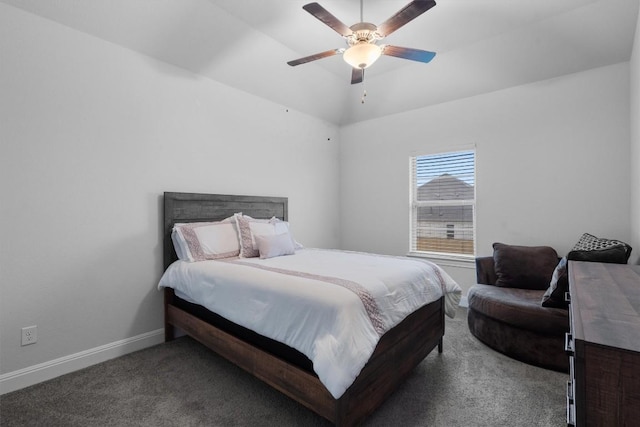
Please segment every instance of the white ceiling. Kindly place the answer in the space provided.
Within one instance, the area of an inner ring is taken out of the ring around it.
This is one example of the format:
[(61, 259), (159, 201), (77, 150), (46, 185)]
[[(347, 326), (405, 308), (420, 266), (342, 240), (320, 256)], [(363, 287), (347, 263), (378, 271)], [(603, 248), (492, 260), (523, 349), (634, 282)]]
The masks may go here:
[[(338, 34), (302, 9), (307, 0), (0, 0), (5, 3), (47, 18), (83, 32), (189, 70), (228, 85), (340, 125), (400, 112), (629, 60), (633, 44), (639, 0), (437, 0), (437, 5), (385, 39), (386, 43), (438, 52), (435, 59), (425, 64), (384, 56), (365, 73), (366, 102), (361, 104), (363, 85), (350, 85), (350, 67), (338, 56), (294, 67), (286, 66), (286, 61), (346, 45)], [(364, 20), (378, 25), (404, 6), (409, 0), (364, 0)], [(360, 21), (360, 0), (319, 0), (320, 4), (348, 26)]]

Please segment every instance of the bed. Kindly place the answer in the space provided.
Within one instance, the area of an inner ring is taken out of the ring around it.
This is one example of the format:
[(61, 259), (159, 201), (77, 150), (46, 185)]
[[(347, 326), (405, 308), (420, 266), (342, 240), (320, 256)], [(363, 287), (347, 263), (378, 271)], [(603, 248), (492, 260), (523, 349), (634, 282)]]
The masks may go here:
[[(443, 349), (445, 298), (441, 297), (417, 309), (380, 337), (370, 357), (351, 385), (336, 399), (315, 373), (310, 359), (295, 349), (236, 324), (196, 303), (180, 297), (169, 287), (164, 287), (165, 340), (169, 341), (175, 338), (180, 330), (243, 369), (336, 425), (358, 425), (381, 404), (428, 354), (437, 347), (439, 354)], [(288, 199), (280, 197), (245, 196), (165, 192), (164, 197), (164, 266), (166, 271), (178, 258), (170, 235), (175, 223), (218, 221), (232, 216), (238, 212), (257, 218), (277, 218), (283, 221), (288, 221)]]

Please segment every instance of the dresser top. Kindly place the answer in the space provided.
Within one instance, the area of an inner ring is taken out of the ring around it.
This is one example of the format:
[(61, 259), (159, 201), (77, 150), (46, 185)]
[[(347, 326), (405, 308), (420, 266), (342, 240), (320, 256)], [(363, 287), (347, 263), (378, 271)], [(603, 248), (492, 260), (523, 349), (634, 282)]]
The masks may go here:
[(620, 348), (640, 353), (640, 266), (636, 265), (596, 263), (592, 262), (569, 261), (569, 277), (571, 300), (571, 313), (574, 339), (607, 346)]

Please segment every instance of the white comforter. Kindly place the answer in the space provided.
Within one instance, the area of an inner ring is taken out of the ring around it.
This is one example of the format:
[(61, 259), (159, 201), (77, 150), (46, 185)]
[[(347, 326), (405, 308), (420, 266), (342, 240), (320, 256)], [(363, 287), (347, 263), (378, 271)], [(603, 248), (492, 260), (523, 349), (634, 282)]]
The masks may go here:
[(257, 258), (194, 262), (175, 261), (166, 271), (159, 282), (159, 288), (173, 287), (181, 297), (204, 306), (229, 320), (270, 338), (284, 343), (306, 355), (312, 362), (319, 379), (337, 400), (353, 382), (372, 354), (381, 335), (399, 323), (409, 314), (424, 305), (445, 296), (445, 313), (452, 318), (461, 296), (461, 289), (444, 271), (434, 264), (424, 260), (349, 252), (312, 249), (302, 249), (292, 255), (266, 259)]

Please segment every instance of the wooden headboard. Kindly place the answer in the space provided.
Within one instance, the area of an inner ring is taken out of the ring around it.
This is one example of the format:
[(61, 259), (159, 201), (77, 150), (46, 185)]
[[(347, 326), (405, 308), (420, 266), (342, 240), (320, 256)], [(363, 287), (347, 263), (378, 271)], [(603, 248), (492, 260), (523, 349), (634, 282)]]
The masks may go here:
[(276, 217), (283, 220), (288, 220), (288, 199), (284, 197), (276, 197), (208, 194), (164, 192), (164, 235), (163, 239), (164, 269), (177, 259), (171, 238), (171, 234), (174, 223), (217, 221), (227, 218), (238, 212), (257, 218), (267, 218)]

